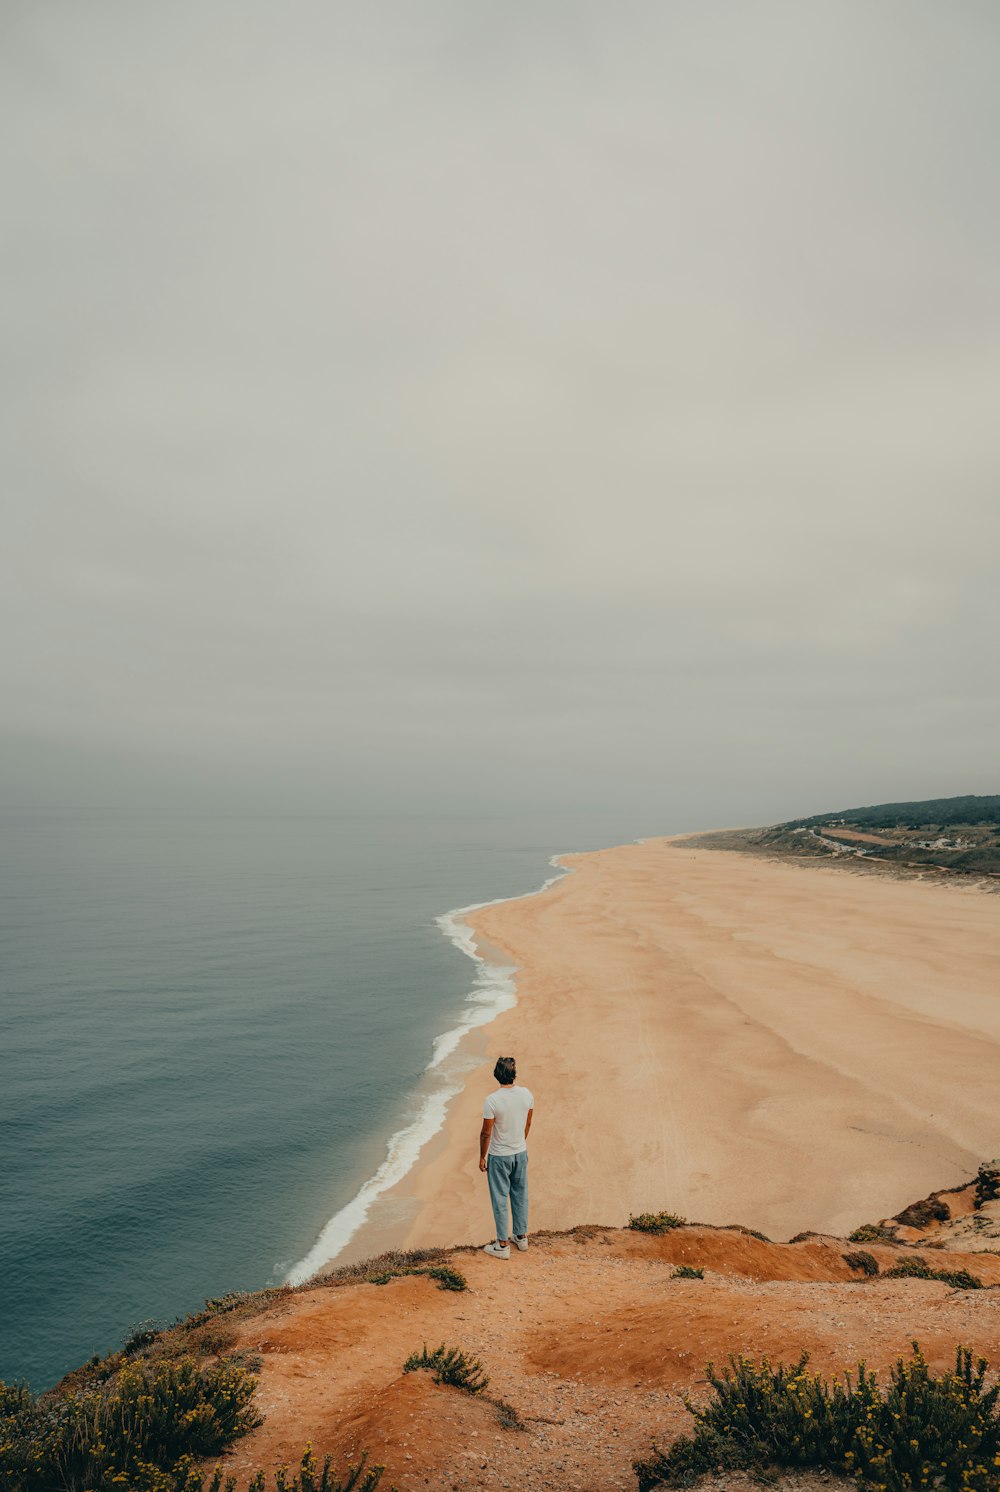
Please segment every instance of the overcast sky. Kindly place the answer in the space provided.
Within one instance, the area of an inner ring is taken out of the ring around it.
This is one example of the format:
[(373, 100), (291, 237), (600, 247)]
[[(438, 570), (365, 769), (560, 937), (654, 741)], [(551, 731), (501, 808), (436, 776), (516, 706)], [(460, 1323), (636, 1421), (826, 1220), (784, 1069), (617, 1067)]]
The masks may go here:
[(1, 802), (436, 806), (649, 805), (651, 828), (754, 821), (890, 798), (998, 790), (1000, 581), (1000, 8), (991, 0), (758, 0), (484, 3), (480, 0), (270, 1), (5, 0), (0, 17), (0, 489), (3, 495)]

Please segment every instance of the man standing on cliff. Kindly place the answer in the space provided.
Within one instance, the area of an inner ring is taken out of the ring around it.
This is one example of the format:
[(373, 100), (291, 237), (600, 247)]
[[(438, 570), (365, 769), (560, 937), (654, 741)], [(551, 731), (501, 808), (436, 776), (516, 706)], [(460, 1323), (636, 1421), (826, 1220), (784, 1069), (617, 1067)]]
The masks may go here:
[(521, 1252), (528, 1248), (528, 1158), (526, 1142), (533, 1116), (534, 1097), (527, 1088), (516, 1084), (516, 1065), (514, 1057), (500, 1057), (495, 1064), (494, 1076), (501, 1087), (485, 1099), (480, 1140), (480, 1170), (486, 1172), (496, 1228), (496, 1240), (484, 1246), (484, 1251), (496, 1258), (509, 1259), (508, 1201), (512, 1215), (514, 1243)]

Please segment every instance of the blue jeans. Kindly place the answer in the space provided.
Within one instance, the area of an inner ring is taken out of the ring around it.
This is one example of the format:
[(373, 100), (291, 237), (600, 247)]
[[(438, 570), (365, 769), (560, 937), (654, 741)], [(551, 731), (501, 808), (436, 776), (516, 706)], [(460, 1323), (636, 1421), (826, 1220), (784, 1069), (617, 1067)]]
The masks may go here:
[(508, 1199), (513, 1220), (513, 1233), (517, 1236), (525, 1236), (528, 1231), (528, 1157), (527, 1150), (513, 1155), (487, 1155), (487, 1175), (490, 1197), (494, 1215), (497, 1241), (509, 1239), (508, 1222)]

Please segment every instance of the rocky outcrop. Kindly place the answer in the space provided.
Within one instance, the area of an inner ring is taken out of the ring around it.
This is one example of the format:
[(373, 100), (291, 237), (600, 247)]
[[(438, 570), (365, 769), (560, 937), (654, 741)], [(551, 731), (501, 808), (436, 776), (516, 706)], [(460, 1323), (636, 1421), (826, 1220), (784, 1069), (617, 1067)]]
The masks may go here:
[(985, 1161), (980, 1165), (975, 1186), (975, 1205), (978, 1210), (991, 1202), (1000, 1201), (1000, 1158), (989, 1161)]
[(927, 1197), (911, 1204), (892, 1217), (861, 1226), (851, 1236), (851, 1241), (859, 1243), (881, 1242), (903, 1244), (908, 1248), (944, 1249), (970, 1253), (1000, 1253), (1000, 1158), (981, 1163), (975, 1179), (961, 1187), (934, 1192)]

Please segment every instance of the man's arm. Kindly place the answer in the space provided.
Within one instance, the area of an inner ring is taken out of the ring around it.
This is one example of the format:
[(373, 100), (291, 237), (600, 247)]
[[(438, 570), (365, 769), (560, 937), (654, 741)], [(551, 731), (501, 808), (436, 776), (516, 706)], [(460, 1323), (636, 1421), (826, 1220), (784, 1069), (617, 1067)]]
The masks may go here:
[(533, 1115), (533, 1107), (528, 1112), (525, 1125), (525, 1140), (527, 1140), (530, 1131)]
[(495, 1120), (484, 1118), (480, 1134), (480, 1171), (486, 1171), (487, 1167), (487, 1155), (492, 1131)]

